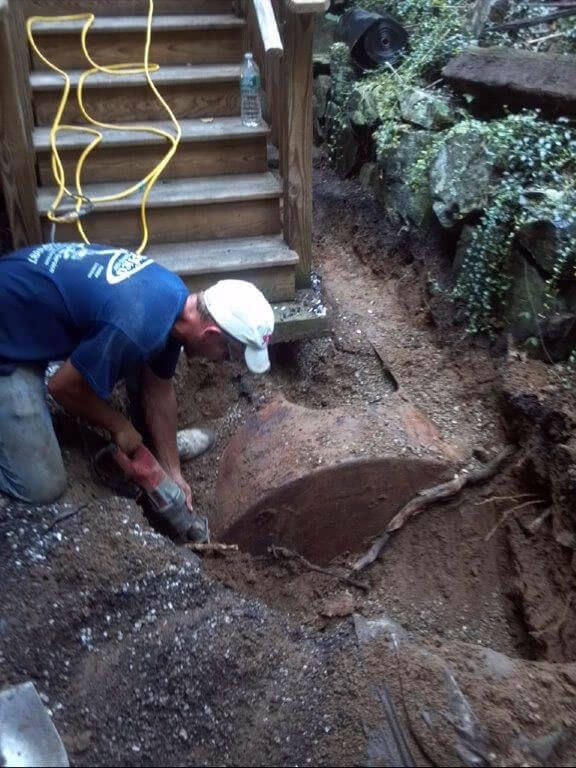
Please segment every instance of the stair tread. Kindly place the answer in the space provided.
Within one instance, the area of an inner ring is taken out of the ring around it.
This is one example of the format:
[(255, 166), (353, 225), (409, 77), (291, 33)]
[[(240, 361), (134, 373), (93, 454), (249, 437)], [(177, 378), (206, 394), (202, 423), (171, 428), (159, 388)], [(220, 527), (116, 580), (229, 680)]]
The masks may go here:
[[(183, 119), (179, 121), (182, 131), (182, 142), (215, 141), (224, 139), (247, 138), (258, 136), (267, 136), (270, 128), (264, 123), (257, 128), (246, 127), (239, 116), (215, 118), (208, 121), (200, 119)], [(102, 129), (104, 140), (102, 146), (111, 147), (158, 145), (165, 144), (167, 140), (157, 134), (140, 131)], [(60, 131), (58, 135), (58, 146), (59, 150), (83, 149), (94, 139), (93, 134), (70, 131)], [(50, 150), (50, 127), (35, 127), (33, 136), (35, 151), (40, 152)], [(174, 127), (171, 121), (146, 121), (142, 126), (164, 130), (174, 134)]]
[[(208, 82), (223, 82), (239, 80), (240, 76), (240, 65), (202, 65), (168, 66), (161, 67), (158, 71), (151, 73), (152, 80), (158, 85), (185, 84)], [(87, 78), (84, 84), (85, 88), (103, 87), (144, 86), (147, 82), (145, 75), (141, 74), (108, 74), (99, 72)], [(64, 80), (62, 76), (54, 72), (41, 70), (30, 73), (30, 85), (35, 92), (50, 91), (62, 88)], [(84, 70), (72, 70), (68, 72), (72, 86), (76, 87)]]
[[(270, 172), (264, 173), (160, 180), (153, 188), (148, 199), (148, 208), (172, 207), (186, 205), (204, 205), (276, 198), (282, 196), (282, 183)], [(84, 185), (83, 194), (90, 199), (116, 194), (129, 187), (133, 182), (100, 183)], [(129, 198), (108, 202), (97, 203), (97, 211), (114, 211), (139, 209), (143, 192), (140, 191)], [(38, 192), (37, 200), (39, 213), (44, 216), (49, 210), (56, 193), (55, 188), (41, 188)], [(62, 205), (58, 211), (63, 212), (72, 209), (73, 205)]]
[(298, 255), (288, 247), (282, 236), (254, 237), (150, 245), (145, 252), (148, 256), (172, 271), (182, 276), (238, 271), (287, 266), (295, 266), (298, 262)]
[[(241, 28), (245, 26), (245, 20), (232, 14), (181, 14), (179, 15), (155, 15), (153, 21), (153, 30), (157, 32), (162, 31), (182, 30), (193, 31), (218, 29)], [(148, 18), (144, 16), (100, 16), (95, 19), (88, 34), (97, 33), (113, 33), (145, 32), (147, 28)], [(84, 20), (62, 22), (52, 21), (35, 23), (33, 29), (34, 33), (42, 35), (55, 34), (71, 34), (80, 32), (86, 24)]]

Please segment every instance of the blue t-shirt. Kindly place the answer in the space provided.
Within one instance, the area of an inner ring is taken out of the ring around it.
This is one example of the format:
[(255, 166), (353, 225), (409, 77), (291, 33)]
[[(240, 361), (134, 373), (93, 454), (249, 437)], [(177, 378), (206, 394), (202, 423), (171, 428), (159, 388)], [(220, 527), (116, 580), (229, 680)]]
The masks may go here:
[(53, 243), (20, 250), (0, 258), (0, 372), (8, 372), (15, 363), (44, 363), (68, 358), (100, 397), (107, 398), (117, 382), (147, 363), (158, 376), (169, 379), (174, 373), (182, 344), (169, 334), (182, 311), (189, 292), (181, 279), (147, 257), (118, 248), (70, 243)]

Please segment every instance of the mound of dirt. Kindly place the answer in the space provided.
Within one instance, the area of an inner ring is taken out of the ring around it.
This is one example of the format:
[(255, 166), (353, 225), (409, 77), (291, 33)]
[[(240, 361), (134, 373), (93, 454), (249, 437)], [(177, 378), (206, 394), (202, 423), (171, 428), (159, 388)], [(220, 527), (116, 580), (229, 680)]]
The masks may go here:
[(328, 638), (304, 629), (256, 601), (245, 599), (202, 576), (196, 556), (184, 548), (177, 548), (147, 527), (138, 509), (125, 500), (111, 499), (104, 504), (95, 504), (46, 533), (47, 526), (65, 507), (34, 510), (12, 505), (4, 509), (0, 529), (0, 573), (3, 585), (0, 643), (1, 650), (0, 687), (32, 678), (49, 708), (75, 765), (221, 765), (348, 764), (361, 762), (365, 742), (360, 721), (346, 704), (355, 694), (355, 644), (346, 628)]

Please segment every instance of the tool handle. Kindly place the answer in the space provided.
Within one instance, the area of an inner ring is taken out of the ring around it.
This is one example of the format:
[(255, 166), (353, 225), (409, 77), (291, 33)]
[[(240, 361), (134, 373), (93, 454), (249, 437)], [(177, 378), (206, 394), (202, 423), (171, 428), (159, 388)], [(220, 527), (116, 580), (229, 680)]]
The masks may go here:
[(96, 464), (107, 455), (111, 455), (126, 476), (146, 492), (153, 492), (167, 476), (159, 463), (152, 454), (144, 445), (140, 445), (130, 457), (113, 442), (97, 453), (95, 460)]

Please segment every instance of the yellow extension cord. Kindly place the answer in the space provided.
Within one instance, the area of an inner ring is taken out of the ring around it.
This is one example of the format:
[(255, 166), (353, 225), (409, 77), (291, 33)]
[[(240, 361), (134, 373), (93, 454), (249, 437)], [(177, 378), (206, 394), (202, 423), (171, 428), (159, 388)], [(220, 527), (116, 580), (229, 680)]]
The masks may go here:
[[(160, 65), (150, 64), (154, 0), (149, 0), (144, 62), (100, 66), (92, 58), (88, 50), (87, 36), (96, 16), (90, 13), (53, 17), (35, 16), (27, 19), (27, 33), (30, 44), (35, 52), (48, 67), (63, 76), (65, 82), (63, 94), (50, 133), (50, 141), (52, 152), (51, 164), (54, 177), (58, 186), (58, 191), (47, 216), (52, 223), (70, 223), (70, 214), (57, 215), (58, 208), (65, 195), (76, 200), (76, 224), (81, 237), (89, 245), (89, 240), (84, 230), (80, 216), (83, 202), (87, 200), (82, 191), (82, 174), (83, 166), (93, 150), (103, 141), (103, 134), (98, 128), (126, 131), (135, 131), (153, 133), (167, 139), (172, 145), (164, 157), (146, 177), (136, 184), (116, 194), (93, 198), (88, 202), (95, 204), (123, 199), (134, 194), (144, 186), (140, 212), (143, 236), (141, 243), (136, 252), (140, 254), (145, 250), (149, 236), (146, 207), (148, 198), (155, 183), (176, 152), (181, 139), (182, 131), (179, 122), (152, 80), (150, 73), (158, 70)], [(88, 77), (99, 72), (110, 74), (145, 74), (149, 87), (166, 110), (175, 127), (176, 136), (162, 129), (138, 125), (116, 125), (97, 121), (88, 114), (83, 101), (84, 84)], [(97, 128), (60, 124), (67, 105), (71, 88), (71, 80), (67, 73), (48, 60), (39, 49), (34, 39), (33, 25), (39, 22), (62, 21), (85, 21), (82, 31), (82, 50), (92, 68), (83, 72), (78, 83), (77, 97), (79, 108), (85, 120)], [(76, 192), (71, 192), (66, 185), (65, 171), (57, 147), (58, 133), (63, 130), (90, 134), (95, 137), (81, 154), (75, 172)]]

